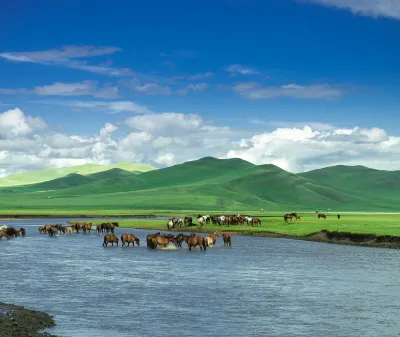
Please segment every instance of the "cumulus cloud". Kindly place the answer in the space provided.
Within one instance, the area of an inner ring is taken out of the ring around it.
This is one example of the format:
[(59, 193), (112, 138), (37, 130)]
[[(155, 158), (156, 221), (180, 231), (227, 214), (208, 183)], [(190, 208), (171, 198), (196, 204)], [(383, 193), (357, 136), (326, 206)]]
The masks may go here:
[(208, 84), (206, 83), (200, 83), (198, 84), (190, 84), (185, 87), (178, 90), (177, 93), (181, 95), (185, 95), (189, 92), (191, 91), (194, 92), (200, 92), (205, 90), (208, 88)]
[(225, 70), (233, 75), (239, 74), (244, 75), (253, 75), (258, 74), (260, 73), (256, 70), (252, 68), (248, 67), (238, 64), (231, 64), (233, 65), (229, 65)]
[(304, 2), (314, 3), (316, 4), (350, 10), (352, 13), (366, 16), (377, 17), (386, 17), (396, 19), (400, 19), (400, 2), (397, 0), (301, 0)]
[(335, 126), (331, 124), (324, 123), (318, 122), (302, 122), (280, 121), (268, 121), (262, 120), (255, 118), (256, 119), (252, 119), (249, 121), (252, 125), (253, 124), (263, 125), (271, 127), (298, 128), (302, 128), (305, 126), (309, 126), (313, 129), (316, 129), (322, 131), (332, 130), (335, 129)]
[(343, 93), (339, 87), (327, 84), (305, 85), (290, 84), (279, 86), (263, 86), (256, 82), (244, 82), (233, 85), (232, 89), (234, 92), (242, 97), (255, 100), (260, 99), (270, 99), (278, 97), (290, 97), (300, 99), (335, 99), (341, 97)]
[(328, 128), (323, 124), (314, 123), (313, 127), (308, 125), (301, 127), (280, 127), (267, 132), (257, 132), (216, 125), (195, 114), (167, 113), (138, 115), (127, 119), (118, 125), (108, 122), (96, 133), (89, 135), (81, 135), (55, 132), (48, 128), (45, 122), (38, 117), (29, 116), (20, 109), (16, 108), (0, 114), (0, 175), (10, 174), (26, 170), (77, 165), (88, 163), (96, 163), (109, 164), (123, 161), (148, 163), (162, 167), (172, 165), (207, 156), (213, 156), (219, 158), (241, 158), (256, 164), (274, 164), (288, 171), (297, 172), (338, 164), (363, 165), (380, 169), (400, 169), (400, 138), (389, 135), (385, 130), (377, 128)]
[(15, 62), (36, 63), (46, 65), (60, 66), (92, 72), (110, 76), (128, 76), (132, 75), (132, 70), (125, 68), (115, 68), (105, 65), (89, 65), (87, 60), (84, 58), (88, 58), (113, 54), (122, 50), (116, 47), (86, 46), (64, 46), (59, 49), (52, 49), (40, 51), (12, 52), (0, 53), (0, 58)]

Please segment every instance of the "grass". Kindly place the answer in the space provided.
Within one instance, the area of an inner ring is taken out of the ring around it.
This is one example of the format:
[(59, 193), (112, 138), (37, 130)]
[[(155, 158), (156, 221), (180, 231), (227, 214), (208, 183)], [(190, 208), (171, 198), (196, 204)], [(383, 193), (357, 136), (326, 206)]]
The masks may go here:
[[(316, 213), (302, 213), (299, 221), (294, 220), (290, 223), (285, 223), (282, 216), (284, 212), (280, 213), (272, 213), (267, 216), (265, 214), (257, 214), (262, 222), (262, 226), (254, 227), (246, 225), (221, 226), (209, 224), (204, 225), (200, 231), (209, 232), (216, 230), (227, 231), (232, 231), (239, 234), (252, 235), (260, 235), (273, 233), (286, 234), (292, 236), (301, 236), (324, 230), (355, 233), (360, 234), (370, 234), (400, 236), (400, 214), (359, 214), (355, 213), (349, 214), (345, 213), (341, 215), (341, 219), (337, 219), (336, 215), (327, 215), (327, 219), (317, 219)], [(155, 230), (167, 230), (167, 220), (119, 220), (120, 227), (125, 228), (131, 228)], [(185, 227), (177, 231), (199, 231), (199, 227)], [(169, 213), (155, 214), (159, 216), (166, 215), (169, 217), (175, 215), (170, 212)], [(193, 216), (195, 222), (196, 212), (187, 212), (187, 216)], [(92, 221), (95, 225), (107, 221), (105, 220)]]

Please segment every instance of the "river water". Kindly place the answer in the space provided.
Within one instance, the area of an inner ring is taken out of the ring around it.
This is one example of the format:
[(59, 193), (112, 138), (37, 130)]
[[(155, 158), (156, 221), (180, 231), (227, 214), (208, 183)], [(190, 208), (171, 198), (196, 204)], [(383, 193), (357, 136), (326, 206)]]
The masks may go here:
[(21, 305), (53, 314), (58, 326), (47, 331), (64, 337), (141, 336), (298, 336), (327, 337), (358, 336), (385, 337), (400, 336), (400, 267), (400, 251), (396, 250), (343, 246), (283, 239), (233, 236), (233, 247), (224, 247), (219, 237), (216, 246), (202, 252), (197, 248), (190, 252), (185, 248), (150, 251), (146, 248), (145, 237), (150, 231), (117, 228), (116, 234), (133, 233), (141, 239), (141, 247), (123, 248), (102, 247), (102, 234), (76, 234), (51, 237), (39, 233), (33, 224), (66, 223), (66, 219), (42, 220), (0, 221), (0, 225), (7, 223), (17, 228), (27, 228), (27, 237), (21, 237), (8, 241), (0, 239), (0, 301)]

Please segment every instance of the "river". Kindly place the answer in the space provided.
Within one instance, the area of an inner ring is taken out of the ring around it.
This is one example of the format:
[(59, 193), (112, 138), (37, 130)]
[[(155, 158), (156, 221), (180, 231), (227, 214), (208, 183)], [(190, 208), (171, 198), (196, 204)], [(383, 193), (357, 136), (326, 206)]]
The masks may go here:
[(117, 229), (116, 234), (133, 233), (141, 239), (141, 247), (125, 248), (102, 248), (102, 236), (95, 233), (50, 236), (41, 234), (33, 224), (66, 223), (67, 219), (0, 221), (0, 225), (6, 223), (17, 228), (27, 228), (27, 237), (21, 237), (8, 241), (0, 240), (1, 261), (0, 266), (0, 301), (16, 304), (46, 312), (54, 316), (57, 326), (47, 331), (63, 337), (142, 336), (313, 336), (392, 337), (400, 334), (400, 285), (400, 250), (369, 248), (282, 239), (233, 236), (233, 247), (224, 247), (219, 237), (215, 246), (202, 253), (198, 247), (191, 252), (186, 248), (150, 251), (146, 248), (145, 235), (151, 231), (128, 229)]

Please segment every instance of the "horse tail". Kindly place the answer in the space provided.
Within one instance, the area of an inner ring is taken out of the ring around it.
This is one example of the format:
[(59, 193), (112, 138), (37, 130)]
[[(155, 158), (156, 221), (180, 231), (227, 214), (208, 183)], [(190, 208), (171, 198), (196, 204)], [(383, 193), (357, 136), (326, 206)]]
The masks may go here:
[(206, 250), (206, 241), (204, 237), (203, 239), (203, 244), (202, 242), (204, 250), (205, 252)]

